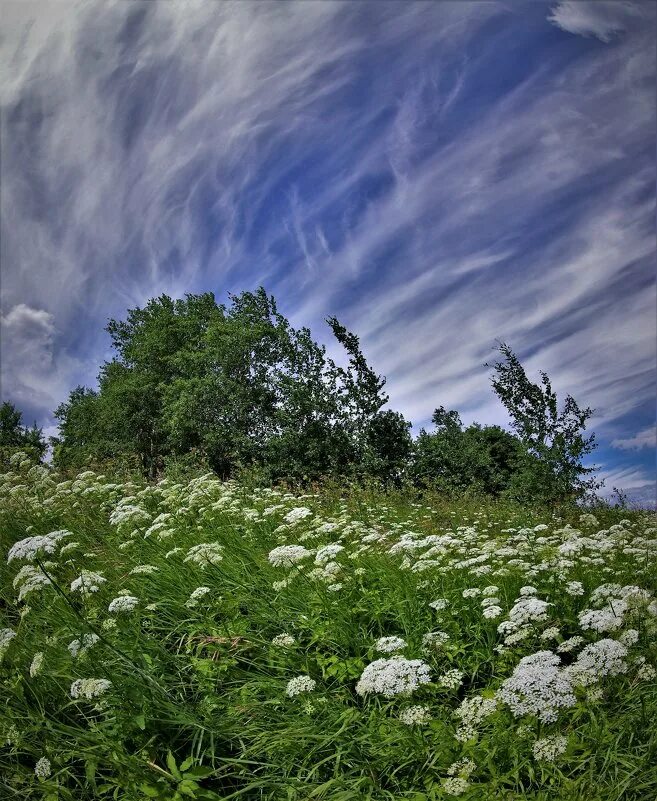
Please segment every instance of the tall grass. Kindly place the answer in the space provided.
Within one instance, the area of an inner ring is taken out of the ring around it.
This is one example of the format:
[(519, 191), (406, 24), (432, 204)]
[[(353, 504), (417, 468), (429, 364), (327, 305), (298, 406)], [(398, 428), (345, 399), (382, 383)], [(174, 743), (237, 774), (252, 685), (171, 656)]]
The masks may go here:
[[(119, 482), (88, 472), (68, 481), (19, 457), (0, 481), (0, 532), (2, 543), (0, 629), (8, 629), (0, 673), (6, 703), (0, 721), (0, 798), (53, 799), (335, 799), (523, 799), (571, 801), (648, 801), (657, 797), (655, 646), (657, 626), (655, 521), (643, 513), (600, 509), (594, 518), (577, 509), (554, 514), (502, 504), (420, 503), (402, 496), (317, 494), (303, 496), (222, 483), (212, 477), (147, 486)], [(498, 694), (524, 658), (543, 651), (559, 654), (559, 675), (570, 681), (575, 701), (557, 709), (555, 721), (542, 722), (538, 714), (516, 714)], [(428, 665), (431, 679), (408, 695), (355, 691), (367, 666), (379, 659), (401, 660), (376, 650), (379, 638), (393, 636), (406, 642), (396, 656)], [(623, 657), (613, 670), (598, 660), (584, 675), (570, 668), (588, 644), (610, 640), (617, 642)], [(95, 698), (71, 697), (77, 679), (99, 679), (112, 684)], [(267, 557), (275, 548), (302, 545), (309, 553), (287, 566)], [(493, 711), (478, 720), (468, 715), (464, 700), (486, 698)], [(63, 530), (70, 534), (24, 543), (9, 564), (4, 562), (15, 542)], [(133, 611), (109, 612), (110, 602), (123, 595), (138, 599)], [(314, 689), (290, 696), (289, 682), (303, 675)], [(531, 598), (529, 618), (519, 623), (518, 599)], [(597, 629), (583, 627), (587, 610), (598, 610)], [(82, 580), (83, 591), (70, 589), (84, 570), (101, 576)], [(200, 555), (192, 548), (204, 542), (221, 546)], [(486, 617), (485, 609), (497, 606), (500, 614)], [(335, 543), (333, 555), (320, 549)]]

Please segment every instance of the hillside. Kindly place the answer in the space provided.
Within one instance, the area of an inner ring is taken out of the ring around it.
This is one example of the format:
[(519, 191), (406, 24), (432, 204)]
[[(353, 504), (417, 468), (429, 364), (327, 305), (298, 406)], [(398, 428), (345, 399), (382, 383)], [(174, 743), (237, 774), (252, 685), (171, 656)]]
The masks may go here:
[(87, 470), (70, 481), (19, 456), (0, 478), (0, 533), (3, 553), (0, 586), (0, 679), (7, 704), (0, 726), (1, 797), (28, 799), (290, 799), (410, 799), (649, 801), (657, 792), (655, 759), (657, 588), (655, 518), (643, 513), (602, 508), (593, 514), (574, 507), (560, 516), (502, 502), (473, 503), (355, 491), (297, 495), (277, 489), (253, 489), (208, 475), (181, 482), (120, 483)]

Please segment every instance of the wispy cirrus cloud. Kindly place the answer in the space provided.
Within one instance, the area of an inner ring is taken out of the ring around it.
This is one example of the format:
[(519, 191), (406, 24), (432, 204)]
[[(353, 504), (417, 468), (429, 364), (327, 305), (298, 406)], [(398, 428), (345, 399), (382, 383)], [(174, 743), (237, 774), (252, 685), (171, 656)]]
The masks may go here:
[[(391, 404), (421, 426), (437, 404), (460, 407), (465, 419), (505, 423), (502, 409), (491, 395), (485, 367), (497, 339), (508, 340), (531, 370), (547, 369), (557, 388), (596, 408), (595, 431), (609, 444), (655, 419), (654, 6), (619, 2), (510, 4), (502, 3), (149, 3), (55, 3), (44, 12), (30, 3), (7, 4), (2, 60), (2, 306), (5, 319), (23, 306), (48, 315), (52, 326), (41, 388), (3, 366), (3, 389), (38, 412), (43, 423), (72, 380), (92, 382), (108, 344), (101, 330), (105, 320), (161, 292), (236, 291), (262, 284), (277, 295), (283, 312), (324, 338), (323, 318), (334, 313), (359, 334), (375, 367), (388, 376)], [(643, 462), (637, 468), (649, 479), (653, 468)]]
[(644, 448), (657, 448), (657, 427), (653, 425), (639, 431), (633, 436), (626, 438), (620, 438), (612, 440), (611, 446), (623, 450), (638, 450)]

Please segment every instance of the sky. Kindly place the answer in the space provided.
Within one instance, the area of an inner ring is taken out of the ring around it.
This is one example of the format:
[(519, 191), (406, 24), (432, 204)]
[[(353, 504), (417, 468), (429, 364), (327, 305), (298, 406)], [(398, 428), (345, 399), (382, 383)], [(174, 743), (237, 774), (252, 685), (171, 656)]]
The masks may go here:
[(0, 0), (0, 199), (1, 395), (54, 434), (53, 410), (76, 384), (95, 385), (100, 362), (111, 357), (105, 323), (154, 296), (213, 291), (221, 302), (229, 293), (265, 286), (295, 326), (307, 325), (334, 352), (325, 318), (333, 314), (358, 335), (371, 365), (386, 377), (390, 402), (420, 429), (439, 405), (458, 409), (464, 422), (509, 424), (490, 387), (489, 363), (498, 340), (509, 342), (533, 379), (546, 370), (561, 398), (567, 393), (596, 410), (590, 425), (600, 443), (594, 460), (609, 492), (614, 485), (654, 500), (657, 357), (655, 186), (657, 5), (649, 0), (431, 2), (249, 2)]

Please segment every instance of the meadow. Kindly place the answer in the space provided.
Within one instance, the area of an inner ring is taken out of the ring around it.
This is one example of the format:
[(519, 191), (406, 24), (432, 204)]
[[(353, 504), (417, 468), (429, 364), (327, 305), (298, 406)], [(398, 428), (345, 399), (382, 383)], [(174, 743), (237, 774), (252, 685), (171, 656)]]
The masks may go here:
[(657, 795), (657, 646), (657, 523), (653, 514), (606, 507), (549, 511), (514, 504), (366, 492), (295, 493), (220, 481), (212, 474), (181, 480), (119, 482), (88, 470), (68, 479), (17, 454), (0, 478), (0, 679), (5, 702), (0, 722), (0, 798), (45, 800), (106, 799), (325, 801), (434, 801), (456, 797), (473, 801), (653, 801)]

